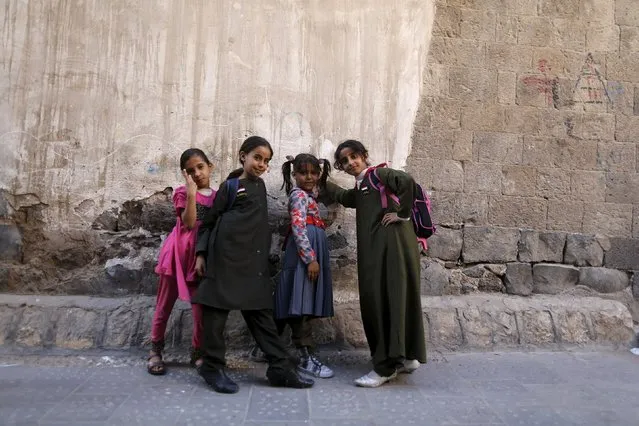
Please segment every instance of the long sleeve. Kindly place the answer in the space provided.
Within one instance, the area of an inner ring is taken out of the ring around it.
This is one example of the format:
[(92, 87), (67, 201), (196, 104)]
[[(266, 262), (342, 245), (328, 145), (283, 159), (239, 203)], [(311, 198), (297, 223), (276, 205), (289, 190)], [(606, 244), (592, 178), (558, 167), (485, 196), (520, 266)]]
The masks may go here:
[(228, 198), (228, 192), (225, 180), (220, 186), (216, 194), (213, 204), (204, 217), (198, 231), (196, 250), (196, 255), (206, 255), (208, 249), (210, 236), (221, 214), (224, 212)]
[(308, 212), (309, 200), (309, 196), (301, 190), (293, 190), (289, 197), (289, 212), (291, 220), (291, 227), (292, 235), (296, 244), (299, 257), (307, 265), (317, 260), (316, 254), (312, 247), (308, 237), (306, 221)]
[(402, 171), (388, 168), (380, 168), (377, 169), (380, 180), (389, 190), (399, 198), (400, 203), (397, 215), (401, 218), (410, 218), (414, 197), (415, 183), (411, 176)]
[(326, 199), (332, 203), (336, 202), (348, 208), (356, 208), (356, 189), (350, 189), (348, 190), (343, 188), (338, 185), (331, 182), (327, 182), (326, 187), (323, 198)]

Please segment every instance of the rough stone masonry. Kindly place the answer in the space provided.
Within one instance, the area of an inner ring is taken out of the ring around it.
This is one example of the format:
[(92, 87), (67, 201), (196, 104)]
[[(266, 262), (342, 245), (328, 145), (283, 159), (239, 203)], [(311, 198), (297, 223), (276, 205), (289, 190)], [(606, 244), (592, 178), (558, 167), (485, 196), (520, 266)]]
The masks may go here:
[[(431, 191), (438, 230), (422, 263), (424, 305), (434, 312), (451, 300), (480, 307), (428, 318), (432, 342), (437, 334), (458, 335), (459, 342), (485, 342), (459, 323), (467, 318), (505, 318), (511, 341), (526, 342), (526, 324), (536, 324), (535, 343), (561, 342), (560, 318), (589, 318), (580, 334), (596, 343), (596, 329), (606, 322), (591, 312), (601, 302), (626, 307), (617, 314), (617, 342), (628, 341), (627, 311), (639, 322), (639, 184), (637, 146), (639, 139), (639, 12), (634, 0), (469, 0), (358, 2), (355, 6), (336, 0), (319, 8), (271, 2), (253, 6), (222, 0), (206, 3), (165, 1), (135, 8), (120, 2), (88, 2), (74, 9), (66, 3), (11, 0), (1, 13), (8, 24), (3, 38), (0, 110), (8, 118), (0, 128), (0, 291), (7, 293), (86, 295), (126, 298), (154, 294), (156, 281), (152, 271), (161, 240), (173, 225), (170, 190), (180, 183), (176, 161), (180, 151), (194, 144), (210, 152), (218, 164), (217, 181), (234, 165), (233, 151), (247, 134), (259, 133), (274, 141), (277, 158), (307, 150), (329, 157), (337, 141), (356, 136), (370, 146), (374, 161), (393, 160)], [(350, 306), (356, 299), (354, 222), (351, 213), (332, 207), (327, 210), (338, 306)], [(275, 244), (287, 225), (276, 162), (268, 178)], [(359, 319), (354, 311), (343, 308), (326, 335), (337, 341), (355, 339)], [(483, 308), (477, 297), (504, 299), (531, 305), (513, 314)], [(110, 316), (101, 308), (82, 315), (88, 328)], [(246, 39), (243, 24), (259, 16), (254, 30), (265, 37)], [(495, 327), (477, 331), (494, 344), (504, 341)], [(101, 334), (100, 343), (114, 339), (125, 346), (141, 340)], [(24, 344), (18, 323), (8, 341)], [(58, 342), (53, 330), (37, 342)], [(17, 318), (32, 321), (26, 304)], [(567, 315), (561, 307), (569, 300), (575, 312)], [(347, 186), (351, 183), (338, 173), (336, 179)], [(37, 25), (50, 22), (44, 34)], [(49, 13), (60, 6), (68, 13)]]

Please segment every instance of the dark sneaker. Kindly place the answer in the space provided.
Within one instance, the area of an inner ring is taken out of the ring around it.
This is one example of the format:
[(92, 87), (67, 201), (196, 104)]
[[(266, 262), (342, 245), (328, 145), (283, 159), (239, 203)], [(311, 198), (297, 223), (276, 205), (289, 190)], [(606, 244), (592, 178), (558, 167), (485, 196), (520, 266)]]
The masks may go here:
[(309, 353), (308, 348), (300, 348), (299, 351), (299, 363), (297, 367), (297, 370), (302, 373), (310, 375), (314, 377), (321, 378), (330, 378), (334, 376), (333, 370), (319, 361), (315, 355)]

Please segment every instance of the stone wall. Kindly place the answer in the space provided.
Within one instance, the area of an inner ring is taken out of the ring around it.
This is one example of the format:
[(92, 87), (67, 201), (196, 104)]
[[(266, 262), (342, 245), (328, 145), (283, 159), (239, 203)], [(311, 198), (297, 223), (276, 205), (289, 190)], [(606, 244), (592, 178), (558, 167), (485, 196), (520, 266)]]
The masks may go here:
[[(447, 0), (438, 2), (422, 98), (414, 128), (412, 153), (408, 161), (408, 171), (432, 188), (435, 220), (440, 224), (439, 233), (431, 242), (430, 256), (444, 261), (427, 268), (440, 279), (426, 291), (437, 294), (486, 290), (524, 294), (569, 292), (582, 285), (604, 294), (619, 293), (639, 317), (632, 293), (639, 294), (632, 271), (639, 270), (639, 180), (636, 145), (639, 140), (639, 8), (634, 0), (515, 0)], [(505, 268), (472, 266), (483, 264), (506, 264)]]

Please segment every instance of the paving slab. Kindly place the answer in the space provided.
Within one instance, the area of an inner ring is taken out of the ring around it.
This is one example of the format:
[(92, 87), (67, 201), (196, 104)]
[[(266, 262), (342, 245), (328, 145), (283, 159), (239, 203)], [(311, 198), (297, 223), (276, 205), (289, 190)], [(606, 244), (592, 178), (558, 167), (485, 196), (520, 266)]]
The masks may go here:
[(106, 364), (103, 357), (17, 357), (0, 354), (0, 425), (223, 425), (412, 425), (636, 425), (639, 418), (639, 356), (619, 351), (573, 351), (569, 352), (486, 352), (437, 354), (413, 374), (405, 375), (377, 389), (356, 388), (351, 381), (370, 369), (365, 357), (345, 355), (329, 356), (337, 375), (333, 379), (318, 380), (313, 388), (306, 390), (270, 388), (264, 376), (266, 366), (249, 362), (235, 362), (230, 374), (240, 385), (240, 392), (233, 395), (222, 395), (211, 391), (193, 369), (185, 365), (170, 365), (166, 376), (149, 376), (140, 357), (110, 357)]

